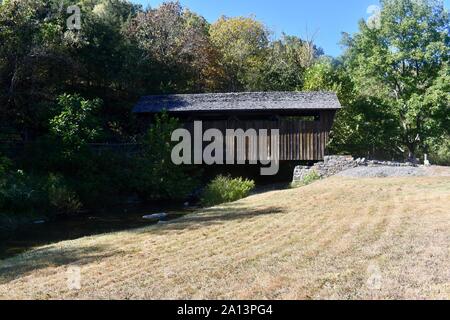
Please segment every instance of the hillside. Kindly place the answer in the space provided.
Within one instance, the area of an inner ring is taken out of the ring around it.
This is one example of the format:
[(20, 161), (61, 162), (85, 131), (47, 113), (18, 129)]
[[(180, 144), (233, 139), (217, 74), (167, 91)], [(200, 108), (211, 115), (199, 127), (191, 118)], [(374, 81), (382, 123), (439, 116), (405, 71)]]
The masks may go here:
[[(315, 299), (330, 298), (348, 299), (377, 298), (450, 298), (450, 276), (448, 265), (450, 258), (450, 177), (354, 178), (333, 177), (302, 188), (270, 192), (253, 196), (237, 202), (205, 210), (168, 224), (66, 241), (35, 249), (23, 255), (0, 261), (0, 299), (19, 298), (57, 299), (62, 298), (133, 298), (157, 299), (163, 298)], [(81, 290), (70, 290), (67, 284), (68, 267), (81, 267)]]

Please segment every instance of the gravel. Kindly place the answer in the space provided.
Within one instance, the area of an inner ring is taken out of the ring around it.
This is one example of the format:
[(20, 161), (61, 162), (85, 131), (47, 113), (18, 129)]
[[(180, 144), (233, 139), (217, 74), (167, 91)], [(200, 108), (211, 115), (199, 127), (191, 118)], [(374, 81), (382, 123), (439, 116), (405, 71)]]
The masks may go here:
[(423, 167), (403, 167), (381, 166), (372, 167), (368, 166), (361, 166), (353, 168), (341, 172), (337, 174), (338, 176), (355, 177), (392, 177), (415, 176), (423, 176), (428, 175), (426, 171)]

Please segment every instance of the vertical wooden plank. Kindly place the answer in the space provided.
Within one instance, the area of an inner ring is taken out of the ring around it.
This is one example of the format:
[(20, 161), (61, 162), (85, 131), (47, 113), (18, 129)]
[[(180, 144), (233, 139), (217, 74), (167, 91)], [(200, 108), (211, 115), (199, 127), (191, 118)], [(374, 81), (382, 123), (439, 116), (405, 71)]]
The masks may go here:
[(293, 121), (290, 121), (289, 123), (289, 127), (290, 135), (289, 133), (290, 139), (290, 159), (288, 160), (293, 160), (293, 156), (294, 150), (295, 147), (293, 133), (294, 135), (293, 125)]
[(297, 122), (298, 130), (298, 138), (297, 136), (299, 147), (298, 152), (298, 156), (297, 160), (302, 160), (302, 157), (301, 152), (302, 148), (301, 133), (302, 135), (301, 122), (299, 121)]
[(302, 121), (302, 154), (302, 160), (306, 160), (306, 152), (307, 148), (306, 135), (306, 130), (305, 123)]

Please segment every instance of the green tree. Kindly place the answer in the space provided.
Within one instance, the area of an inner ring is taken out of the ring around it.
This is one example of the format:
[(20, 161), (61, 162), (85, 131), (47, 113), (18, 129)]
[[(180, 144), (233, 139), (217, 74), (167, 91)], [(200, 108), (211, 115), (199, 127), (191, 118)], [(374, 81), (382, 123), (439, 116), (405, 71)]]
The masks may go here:
[(62, 14), (58, 11), (56, 1), (30, 0), (19, 1), (12, 0), (3, 2), (0, 6), (0, 119), (5, 122), (17, 128), (23, 135), (25, 139), (42, 130), (48, 115), (48, 101), (52, 99), (53, 95), (63, 87), (68, 73), (69, 57), (63, 47), (64, 35), (64, 24)]
[(127, 36), (137, 47), (140, 53), (138, 60), (139, 66), (138, 75), (144, 79), (143, 83), (147, 94), (151, 92), (159, 93), (184, 92), (200, 92), (206, 90), (207, 86), (204, 75), (213, 63), (212, 56), (209, 51), (210, 45), (208, 34), (209, 25), (204, 18), (184, 8), (177, 2), (168, 2), (155, 9), (149, 9), (138, 14), (135, 18), (131, 20), (125, 32)]
[(330, 153), (341, 153), (362, 156), (368, 155), (386, 157), (396, 157), (398, 152), (392, 148), (396, 141), (395, 139), (399, 134), (398, 128), (393, 120), (392, 110), (387, 106), (382, 104), (385, 102), (375, 97), (370, 97), (358, 94), (355, 90), (350, 74), (345, 65), (345, 60), (340, 59), (334, 60), (326, 57), (321, 59), (308, 69), (305, 74), (304, 91), (331, 91), (336, 93), (343, 107), (337, 114), (333, 126), (328, 147)]
[(148, 200), (172, 199), (183, 200), (194, 188), (196, 184), (195, 173), (189, 171), (190, 169), (185, 166), (176, 165), (172, 162), (171, 157), (172, 148), (176, 144), (170, 140), (173, 131), (180, 127), (178, 120), (169, 116), (166, 112), (156, 115), (143, 141), (143, 150), (140, 156), (137, 157), (135, 163), (135, 188), (141, 197)]
[(60, 109), (60, 113), (50, 120), (50, 129), (53, 134), (61, 139), (62, 142), (66, 149), (65, 152), (70, 155), (74, 152), (78, 151), (99, 135), (100, 129), (97, 118), (94, 113), (98, 110), (101, 103), (100, 99), (91, 100), (87, 100), (76, 94), (75, 95), (63, 94), (58, 99), (58, 105)]
[(432, 0), (383, 0), (379, 24), (369, 25), (361, 20), (359, 32), (347, 40), (348, 49), (345, 55), (356, 91), (363, 96), (376, 98), (382, 102), (377, 107), (390, 109), (388, 113), (399, 129), (394, 145), (403, 152), (408, 152), (410, 158), (413, 158), (419, 147), (426, 146), (429, 139), (448, 129), (449, 99), (448, 81), (449, 71), (450, 30), (448, 13), (446, 12), (442, 1)]
[(330, 91), (335, 92), (338, 96), (341, 104), (346, 105), (350, 104), (354, 98), (353, 84), (344, 66), (341, 61), (332, 59), (327, 57), (324, 57), (320, 59), (306, 70), (304, 78), (303, 90), (308, 91)]
[(231, 91), (235, 91), (248, 90), (253, 91), (257, 90), (261, 87), (262, 77), (262, 69), (269, 42), (268, 38), (269, 32), (263, 24), (253, 18), (239, 17), (234, 18), (220, 17), (210, 28), (210, 36), (212, 44), (217, 48), (220, 54), (219, 60), (223, 67), (225, 74), (227, 86), (226, 90)]
[(289, 36), (284, 33), (281, 39), (271, 42), (266, 56), (262, 70), (263, 76), (263, 83), (262, 90), (273, 91), (286, 91), (301, 90), (302, 88), (306, 69), (322, 54), (322, 50), (317, 48), (309, 42), (303, 40), (295, 36)]

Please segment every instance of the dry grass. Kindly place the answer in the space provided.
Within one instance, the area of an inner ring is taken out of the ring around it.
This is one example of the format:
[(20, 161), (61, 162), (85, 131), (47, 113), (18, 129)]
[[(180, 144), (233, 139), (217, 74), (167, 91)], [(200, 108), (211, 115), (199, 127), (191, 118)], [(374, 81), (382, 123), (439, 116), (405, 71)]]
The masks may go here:
[[(36, 249), (26, 254), (0, 262), (0, 298), (36, 298), (40, 299), (83, 298), (119, 299), (138, 298), (156, 299), (163, 298), (317, 299), (330, 298), (346, 299), (435, 298), (450, 299), (450, 177), (352, 179), (335, 177), (301, 188), (256, 195), (234, 203), (203, 211), (175, 223), (67, 241)], [(74, 265), (81, 266), (81, 290), (70, 290), (67, 285), (67, 268)]]

